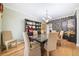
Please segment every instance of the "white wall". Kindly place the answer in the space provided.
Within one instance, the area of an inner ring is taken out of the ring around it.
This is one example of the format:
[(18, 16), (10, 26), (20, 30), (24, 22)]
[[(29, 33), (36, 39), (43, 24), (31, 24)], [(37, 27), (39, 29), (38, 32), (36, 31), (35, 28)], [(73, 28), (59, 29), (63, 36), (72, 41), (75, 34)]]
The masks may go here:
[(79, 10), (77, 10), (77, 46), (79, 46)]
[(6, 8), (4, 10), (3, 16), (3, 20), (2, 27), (3, 25), (2, 30), (4, 31), (8, 31), (6, 30), (11, 31), (12, 31), (13, 37), (16, 39), (24, 39), (22, 37), (22, 33), (24, 30), (24, 19), (25, 17), (19, 13), (16, 12)]
[[(22, 33), (24, 30), (24, 19), (27, 18), (35, 20), (35, 19), (27, 17), (25, 15), (10, 9), (6, 8), (5, 8), (3, 13), (3, 17), (2, 30), (4, 31), (8, 30), (12, 31), (13, 37), (18, 40), (23, 39)], [(27, 13), (26, 11), (25, 13)]]

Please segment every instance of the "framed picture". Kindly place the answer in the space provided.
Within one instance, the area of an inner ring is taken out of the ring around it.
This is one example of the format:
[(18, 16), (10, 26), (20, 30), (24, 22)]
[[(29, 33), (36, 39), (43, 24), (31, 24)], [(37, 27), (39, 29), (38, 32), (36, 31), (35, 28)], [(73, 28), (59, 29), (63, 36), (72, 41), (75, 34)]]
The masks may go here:
[(67, 21), (63, 21), (62, 24), (62, 29), (63, 31), (67, 31), (68, 29), (68, 24), (67, 26), (68, 22)]

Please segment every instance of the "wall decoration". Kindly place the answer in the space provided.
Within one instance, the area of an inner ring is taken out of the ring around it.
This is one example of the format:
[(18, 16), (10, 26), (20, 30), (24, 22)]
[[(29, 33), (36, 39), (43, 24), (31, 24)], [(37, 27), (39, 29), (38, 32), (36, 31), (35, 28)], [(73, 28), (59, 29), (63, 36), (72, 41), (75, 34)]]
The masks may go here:
[(0, 11), (2, 14), (3, 10), (3, 5), (4, 4), (0, 3)]

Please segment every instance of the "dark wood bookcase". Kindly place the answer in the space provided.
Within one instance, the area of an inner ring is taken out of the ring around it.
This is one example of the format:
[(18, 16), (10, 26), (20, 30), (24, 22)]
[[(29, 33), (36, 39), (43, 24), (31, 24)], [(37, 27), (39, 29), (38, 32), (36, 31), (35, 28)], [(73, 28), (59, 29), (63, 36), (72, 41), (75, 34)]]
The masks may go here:
[(41, 22), (37, 21), (33, 21), (31, 20), (25, 19), (25, 31), (29, 30), (28, 29), (28, 26), (31, 26), (33, 29), (34, 30), (38, 31), (38, 34), (41, 34)]

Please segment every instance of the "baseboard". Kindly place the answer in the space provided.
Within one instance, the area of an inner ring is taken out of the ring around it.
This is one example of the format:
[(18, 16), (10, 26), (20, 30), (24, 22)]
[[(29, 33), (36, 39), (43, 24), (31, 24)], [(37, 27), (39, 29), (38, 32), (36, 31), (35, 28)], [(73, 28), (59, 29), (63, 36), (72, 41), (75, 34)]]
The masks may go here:
[(75, 45), (79, 47), (79, 44), (77, 44)]

